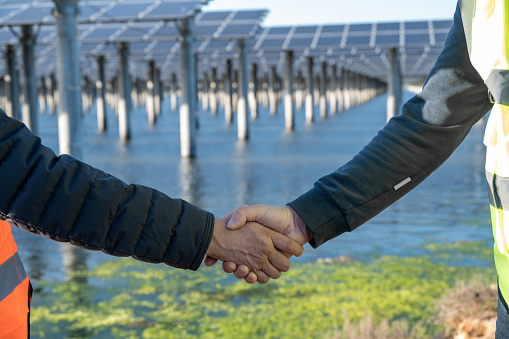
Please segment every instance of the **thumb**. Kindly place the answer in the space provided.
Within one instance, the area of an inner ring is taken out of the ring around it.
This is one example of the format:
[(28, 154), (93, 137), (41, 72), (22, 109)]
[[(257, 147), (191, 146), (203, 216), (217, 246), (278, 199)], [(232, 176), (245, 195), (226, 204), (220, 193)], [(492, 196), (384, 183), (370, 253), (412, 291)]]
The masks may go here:
[(238, 207), (227, 215), (227, 216), (224, 217), (230, 217), (228, 222), (226, 226), (229, 230), (233, 230), (241, 228), (246, 222), (250, 221), (254, 221), (252, 214), (249, 210), (251, 208), (245, 205), (243, 205)]

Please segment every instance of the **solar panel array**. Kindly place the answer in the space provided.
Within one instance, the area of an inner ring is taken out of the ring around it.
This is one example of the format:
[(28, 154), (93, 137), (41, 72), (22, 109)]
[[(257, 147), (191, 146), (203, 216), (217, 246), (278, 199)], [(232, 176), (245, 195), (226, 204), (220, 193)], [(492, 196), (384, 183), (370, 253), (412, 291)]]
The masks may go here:
[[(195, 50), (199, 55), (198, 65), (200, 74), (215, 66), (222, 72), (226, 58), (232, 59), (236, 68), (237, 49), (236, 39), (247, 39), (250, 63), (258, 63), (260, 73), (268, 73), (272, 66), (276, 67), (279, 74), (283, 74), (286, 50), (294, 51), (295, 69), (303, 70), (308, 56), (314, 57), (317, 72), (322, 61), (382, 79), (386, 78), (388, 67), (388, 49), (398, 46), (401, 56), (402, 71), (406, 79), (417, 79), (427, 75), (443, 46), (447, 34), (452, 24), (450, 20), (437, 21), (395, 22), (277, 27), (259, 27), (267, 14), (267, 10), (210, 12), (199, 12), (200, 7), (209, 0), (80, 0), (79, 29), (80, 53), (82, 66), (88, 75), (96, 76), (96, 55), (106, 55), (110, 77), (116, 68), (117, 42), (129, 42), (131, 70), (135, 75), (146, 74), (146, 61), (154, 60), (161, 69), (163, 78), (169, 79), (171, 73), (179, 71), (180, 51), (178, 20), (195, 15), (194, 26)], [(0, 45), (19, 44), (20, 24), (37, 24), (36, 68), (40, 74), (47, 75), (55, 71), (55, 43), (56, 35), (52, 10), (55, 5), (54, 0), (0, 0)]]

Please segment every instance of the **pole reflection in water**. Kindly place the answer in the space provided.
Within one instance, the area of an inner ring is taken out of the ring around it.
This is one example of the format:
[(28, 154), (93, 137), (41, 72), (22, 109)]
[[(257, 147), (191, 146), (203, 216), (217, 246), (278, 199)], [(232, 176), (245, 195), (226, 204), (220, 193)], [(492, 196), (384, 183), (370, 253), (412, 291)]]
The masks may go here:
[[(248, 146), (248, 142), (241, 140), (237, 140), (236, 147), (233, 155), (234, 157), (234, 170), (233, 168), (234, 174), (235, 187), (234, 196), (237, 206), (243, 204), (251, 205), (252, 201), (251, 196), (253, 188), (253, 183), (249, 176), (250, 170), (250, 163), (248, 157), (246, 157), (246, 150)], [(237, 207), (233, 206), (232, 208)]]
[(200, 167), (198, 162), (193, 158), (182, 158), (179, 165), (179, 175), (181, 188), (182, 192), (180, 197), (184, 200), (198, 206), (202, 206), (201, 199), (200, 183), (203, 182), (200, 173)]
[[(73, 286), (64, 290), (69, 294), (65, 296), (65, 301), (75, 306), (76, 308), (91, 305), (93, 300), (93, 290), (88, 282), (88, 271), (87, 260), (89, 256), (89, 252), (86, 250), (70, 244), (68, 243), (61, 243), (60, 250), (62, 257), (62, 262), (66, 276), (66, 284), (72, 284)], [(68, 337), (73, 338), (85, 338), (89, 337), (91, 333), (86, 328), (74, 329), (71, 327), (68, 331)]]

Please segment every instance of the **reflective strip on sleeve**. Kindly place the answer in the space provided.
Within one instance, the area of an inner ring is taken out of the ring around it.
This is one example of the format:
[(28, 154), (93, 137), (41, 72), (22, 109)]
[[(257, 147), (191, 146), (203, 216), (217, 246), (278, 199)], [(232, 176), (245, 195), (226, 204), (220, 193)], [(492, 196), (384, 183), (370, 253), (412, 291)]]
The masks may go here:
[(12, 292), (27, 276), (24, 268), (18, 253), (17, 251), (15, 254), (1, 265), (0, 266), (0, 301), (2, 300)]

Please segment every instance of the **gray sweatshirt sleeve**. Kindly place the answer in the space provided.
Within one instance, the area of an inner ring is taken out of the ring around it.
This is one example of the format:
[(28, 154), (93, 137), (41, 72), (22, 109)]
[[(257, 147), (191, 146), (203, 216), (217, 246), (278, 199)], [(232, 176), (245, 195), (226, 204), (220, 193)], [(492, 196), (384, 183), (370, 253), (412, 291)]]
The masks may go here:
[(426, 81), (421, 93), (406, 102), (400, 115), (391, 119), (365, 147), (350, 161), (332, 173), (319, 179), (312, 189), (288, 204), (301, 216), (313, 235), (312, 246), (316, 247), (341, 234), (353, 230), (373, 217), (389, 206), (419, 184), (441, 165), (463, 141), (473, 125), (491, 109), (487, 88), (482, 79), (470, 62), (459, 7), (457, 7), (452, 27), (446, 40), (445, 45)]
[(154, 263), (164, 263), (177, 268), (197, 270), (200, 265), (211, 240), (214, 224), (214, 215), (180, 199), (173, 199), (158, 191), (141, 185), (127, 184), (115, 177), (66, 155), (56, 156), (52, 150), (42, 145), (40, 139), (29, 131), (22, 123), (8, 117), (0, 109), (0, 218), (22, 229), (39, 234), (57, 241), (68, 242), (87, 249), (98, 250), (117, 256), (131, 256), (139, 260)]

